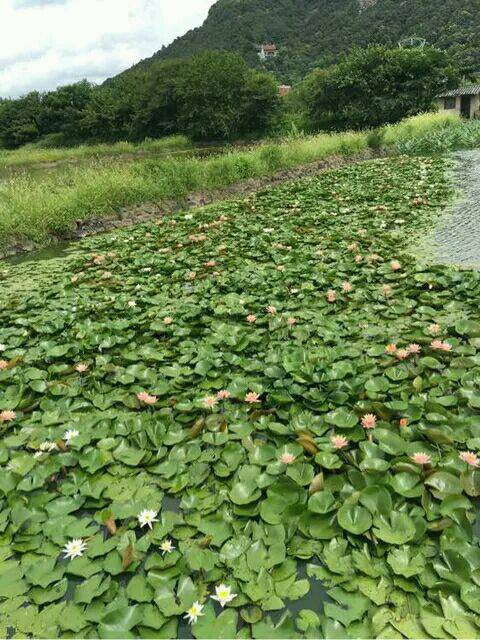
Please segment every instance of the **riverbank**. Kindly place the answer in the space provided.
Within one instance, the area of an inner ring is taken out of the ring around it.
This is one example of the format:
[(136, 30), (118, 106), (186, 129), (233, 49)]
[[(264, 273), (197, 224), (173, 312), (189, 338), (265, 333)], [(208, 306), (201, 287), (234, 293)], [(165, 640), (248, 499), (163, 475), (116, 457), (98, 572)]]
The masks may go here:
[(265, 143), (246, 150), (235, 150), (217, 157), (193, 158), (143, 159), (128, 163), (104, 163), (92, 161), (88, 166), (68, 166), (60, 173), (38, 177), (22, 174), (4, 182), (0, 188), (0, 252), (5, 255), (18, 251), (47, 245), (62, 239), (77, 237), (89, 229), (101, 230), (140, 221), (146, 216), (158, 215), (163, 209), (179, 208), (189, 196), (194, 198), (220, 191), (252, 179), (268, 179), (275, 174), (335, 157), (353, 159), (360, 154), (383, 153), (395, 148), (396, 141), (447, 126), (452, 118), (439, 114), (425, 114), (388, 128), (382, 145), (382, 138), (367, 132), (350, 132), (312, 136)]

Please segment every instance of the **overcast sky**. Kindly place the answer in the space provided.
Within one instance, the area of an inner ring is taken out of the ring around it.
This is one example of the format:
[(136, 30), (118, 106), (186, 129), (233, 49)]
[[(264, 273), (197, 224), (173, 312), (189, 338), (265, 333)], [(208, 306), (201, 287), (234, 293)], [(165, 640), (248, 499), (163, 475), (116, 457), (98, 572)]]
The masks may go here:
[(45, 90), (86, 78), (97, 83), (127, 68), (141, 59), (149, 56), (176, 37), (201, 24), (215, 0), (0, 0), (0, 97), (17, 96), (34, 89)]

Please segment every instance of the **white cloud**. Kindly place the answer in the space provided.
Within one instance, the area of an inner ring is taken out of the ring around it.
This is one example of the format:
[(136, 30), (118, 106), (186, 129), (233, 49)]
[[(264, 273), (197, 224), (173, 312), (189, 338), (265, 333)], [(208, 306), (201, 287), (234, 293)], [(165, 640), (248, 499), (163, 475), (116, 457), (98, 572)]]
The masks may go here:
[(214, 0), (0, 0), (0, 96), (16, 96), (33, 89), (44, 90), (86, 78), (94, 82), (99, 82), (127, 68), (141, 59), (149, 56), (176, 37), (201, 24)]

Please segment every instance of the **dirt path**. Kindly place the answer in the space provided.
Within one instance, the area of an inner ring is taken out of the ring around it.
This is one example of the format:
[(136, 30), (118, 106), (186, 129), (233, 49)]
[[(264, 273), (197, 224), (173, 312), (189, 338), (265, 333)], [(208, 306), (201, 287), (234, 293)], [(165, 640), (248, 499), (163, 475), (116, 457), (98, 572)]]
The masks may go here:
[(480, 269), (480, 150), (474, 150), (454, 153), (454, 178), (459, 195), (436, 230), (434, 238), (436, 247), (437, 261), (446, 264), (454, 264), (466, 268)]

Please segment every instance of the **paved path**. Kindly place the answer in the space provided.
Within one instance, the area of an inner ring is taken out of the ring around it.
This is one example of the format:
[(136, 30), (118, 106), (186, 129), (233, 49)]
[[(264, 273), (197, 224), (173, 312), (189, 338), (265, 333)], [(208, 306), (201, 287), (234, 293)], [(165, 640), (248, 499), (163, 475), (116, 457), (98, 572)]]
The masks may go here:
[(454, 154), (455, 162), (454, 174), (459, 196), (452, 206), (451, 212), (442, 220), (434, 235), (436, 245), (437, 259), (440, 263), (453, 264), (480, 269), (480, 150), (458, 152)]

